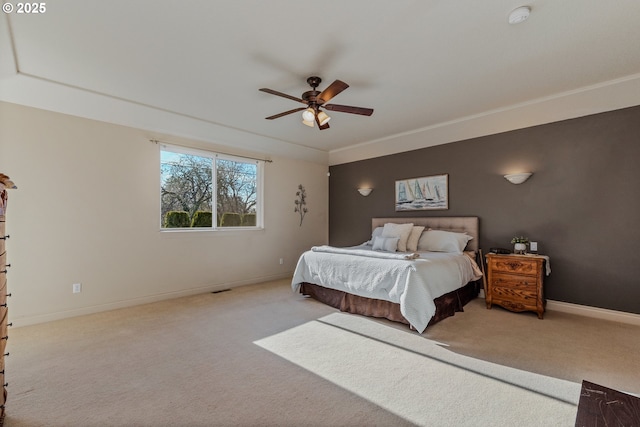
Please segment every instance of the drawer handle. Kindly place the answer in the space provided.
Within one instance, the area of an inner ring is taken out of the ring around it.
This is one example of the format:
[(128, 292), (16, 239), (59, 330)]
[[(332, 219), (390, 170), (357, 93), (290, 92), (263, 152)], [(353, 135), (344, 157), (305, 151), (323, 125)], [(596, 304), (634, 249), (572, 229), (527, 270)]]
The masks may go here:
[(6, 240), (10, 238), (10, 235), (5, 235), (7, 236), (0, 237), (0, 240)]
[(494, 281), (497, 283), (516, 283), (522, 285), (527, 285), (530, 284), (526, 281), (522, 281), (516, 282), (503, 279), (502, 279), (499, 278)]

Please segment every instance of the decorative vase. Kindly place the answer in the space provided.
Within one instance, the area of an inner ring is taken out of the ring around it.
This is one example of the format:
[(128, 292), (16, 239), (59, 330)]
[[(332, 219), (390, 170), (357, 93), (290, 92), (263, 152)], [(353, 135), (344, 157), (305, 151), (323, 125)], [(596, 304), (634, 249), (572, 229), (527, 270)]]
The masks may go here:
[(514, 253), (517, 254), (525, 254), (526, 252), (526, 244), (524, 243), (515, 243), (514, 246)]

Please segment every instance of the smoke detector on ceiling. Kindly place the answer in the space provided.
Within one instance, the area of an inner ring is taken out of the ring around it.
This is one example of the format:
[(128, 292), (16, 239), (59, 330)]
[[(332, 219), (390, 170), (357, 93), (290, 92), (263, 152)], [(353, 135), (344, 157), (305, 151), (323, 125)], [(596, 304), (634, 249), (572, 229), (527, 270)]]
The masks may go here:
[(523, 6), (515, 9), (509, 14), (508, 21), (511, 24), (516, 24), (520, 23), (524, 21), (529, 17), (531, 10), (530, 6)]

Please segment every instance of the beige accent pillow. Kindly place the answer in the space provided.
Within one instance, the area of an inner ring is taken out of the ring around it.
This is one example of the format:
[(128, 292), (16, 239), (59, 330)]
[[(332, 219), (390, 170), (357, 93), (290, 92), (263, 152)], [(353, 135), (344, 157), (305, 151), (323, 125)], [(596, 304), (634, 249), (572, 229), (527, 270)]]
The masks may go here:
[(418, 242), (425, 228), (424, 226), (413, 226), (412, 230), (408, 238), (407, 243), (407, 251), (412, 252), (417, 251)]
[(402, 252), (407, 252), (407, 242), (410, 234), (413, 228), (413, 223), (404, 224), (386, 223), (383, 228), (381, 237), (397, 237), (399, 238), (397, 247), (397, 251)]

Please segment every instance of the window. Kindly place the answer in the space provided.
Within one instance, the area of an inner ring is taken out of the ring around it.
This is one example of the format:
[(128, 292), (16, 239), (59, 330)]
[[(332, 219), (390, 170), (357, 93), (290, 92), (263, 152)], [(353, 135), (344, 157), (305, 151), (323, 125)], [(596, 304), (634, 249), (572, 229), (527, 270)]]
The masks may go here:
[(161, 229), (203, 229), (262, 228), (262, 177), (263, 161), (247, 159), (198, 150), (162, 145), (160, 161), (161, 185)]

